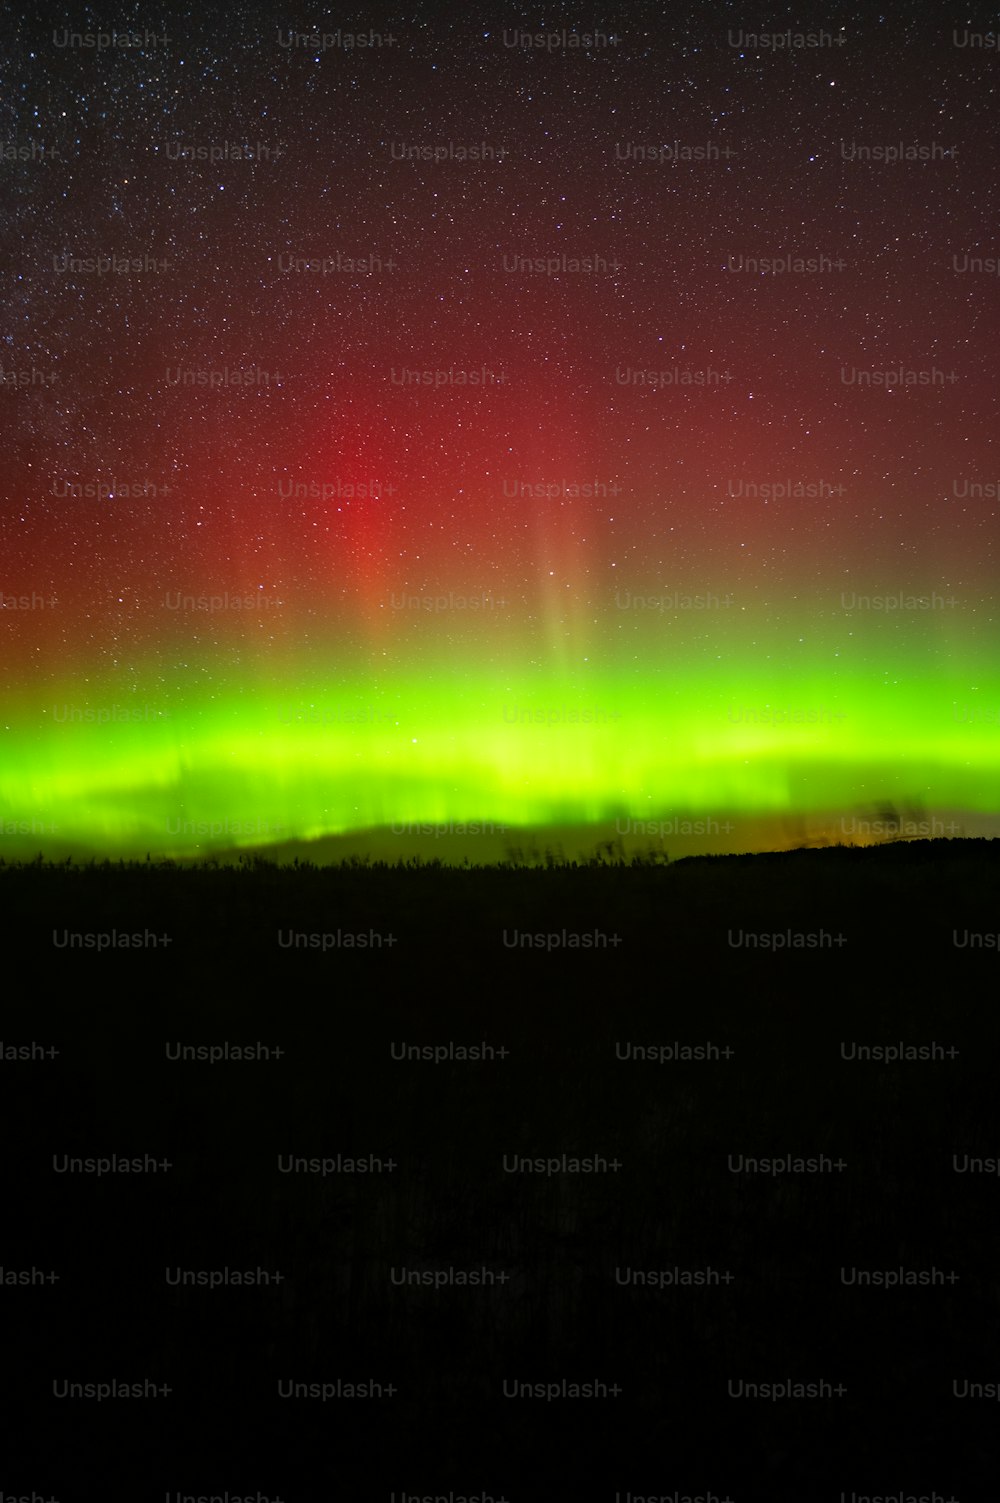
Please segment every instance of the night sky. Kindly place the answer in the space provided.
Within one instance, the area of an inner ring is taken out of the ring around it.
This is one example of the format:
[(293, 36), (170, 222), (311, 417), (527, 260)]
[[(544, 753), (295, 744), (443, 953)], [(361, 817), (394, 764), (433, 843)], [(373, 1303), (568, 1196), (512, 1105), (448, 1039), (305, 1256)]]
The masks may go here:
[[(343, 837), (408, 852), (422, 824), (434, 854), (498, 855), (509, 832), (568, 830), (577, 841), (703, 822), (682, 849), (720, 849), (854, 837), (850, 823), (887, 807), (978, 834), (998, 807), (997, 501), (998, 89), (997, 13), (768, 9), (765, 18), (723, 3), (587, 14), (569, 7), (323, 12), (303, 5), (237, 17), (196, 9), (7, 13), (2, 75), (2, 460), (0, 814), (4, 853), (190, 854)], [(116, 30), (140, 45), (85, 45), (75, 35)]]

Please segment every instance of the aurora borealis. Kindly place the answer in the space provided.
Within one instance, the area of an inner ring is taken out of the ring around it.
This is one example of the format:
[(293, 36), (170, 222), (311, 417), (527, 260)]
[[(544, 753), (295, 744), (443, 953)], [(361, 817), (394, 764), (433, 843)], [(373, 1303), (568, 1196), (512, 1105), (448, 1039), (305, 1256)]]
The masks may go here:
[[(559, 10), (506, 31), (476, 6), (453, 18), (366, 12), (363, 43), (324, 25), (314, 40), (282, 17), (169, 18), (144, 45), (60, 43), (41, 9), (16, 24), (4, 101), (2, 641), (1, 854), (193, 855), (346, 838), (378, 848), (494, 859), (506, 839), (565, 829), (580, 850), (624, 826), (730, 825), (714, 843), (684, 834), (683, 851), (837, 838), (861, 809), (913, 806), (973, 833), (992, 829), (1000, 790), (1000, 658), (997, 651), (997, 433), (995, 64), (988, 49), (954, 40), (951, 21), (854, 16), (829, 44), (732, 45), (747, 17), (723, 5), (589, 19)], [(774, 34), (802, 21), (785, 9)], [(566, 39), (600, 30), (590, 49)]]

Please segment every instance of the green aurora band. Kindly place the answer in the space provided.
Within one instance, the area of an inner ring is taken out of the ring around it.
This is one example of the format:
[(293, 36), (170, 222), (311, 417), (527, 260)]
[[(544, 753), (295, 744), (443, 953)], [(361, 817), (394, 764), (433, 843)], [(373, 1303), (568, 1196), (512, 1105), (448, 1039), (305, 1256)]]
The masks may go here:
[(80, 848), (99, 855), (191, 857), (422, 823), (489, 822), (518, 829), (576, 827), (625, 818), (805, 815), (907, 796), (931, 808), (995, 812), (1000, 786), (1000, 673), (971, 684), (883, 671), (876, 678), (766, 672), (734, 674), (732, 663), (701, 664), (686, 677), (590, 670), (553, 676), (439, 671), (374, 684), (371, 673), (297, 679), (292, 691), (218, 680), (200, 699), (186, 683), (181, 702), (131, 685), (81, 700), (79, 680), (38, 707), (36, 691), (8, 703), (0, 792), (4, 855), (16, 859), (40, 851)]

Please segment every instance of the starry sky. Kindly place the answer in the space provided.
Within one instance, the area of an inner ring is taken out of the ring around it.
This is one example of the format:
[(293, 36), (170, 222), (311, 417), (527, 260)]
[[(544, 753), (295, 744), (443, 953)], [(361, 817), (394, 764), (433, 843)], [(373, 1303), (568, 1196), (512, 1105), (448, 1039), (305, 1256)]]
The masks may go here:
[(733, 847), (789, 843), (885, 804), (955, 817), (973, 834), (997, 811), (1000, 683), (996, 620), (998, 191), (996, 11), (940, 18), (912, 5), (811, 15), (779, 4), (762, 20), (724, 2), (582, 13), (571, 6), (374, 10), (350, 21), (303, 5), (236, 16), (207, 8), (62, 15), (16, 7), (0, 68), (3, 474), (0, 514), (0, 854), (71, 850), (178, 855), (348, 837), (411, 849), (414, 825), (456, 834), (462, 855), (490, 851), (481, 829), (604, 831), (672, 820), (729, 822)]

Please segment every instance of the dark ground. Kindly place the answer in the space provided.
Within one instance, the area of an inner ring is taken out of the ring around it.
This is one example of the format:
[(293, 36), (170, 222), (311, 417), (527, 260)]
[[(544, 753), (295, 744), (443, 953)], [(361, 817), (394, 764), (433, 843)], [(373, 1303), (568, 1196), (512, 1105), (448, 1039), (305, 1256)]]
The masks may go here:
[[(3, 1050), (34, 1041), (59, 1055), (0, 1062), (6, 1188), (0, 1258), (6, 1274), (37, 1268), (59, 1281), (0, 1288), (5, 1342), (0, 1401), (17, 1439), (0, 1470), (5, 1496), (154, 1499), (180, 1492), (302, 1500), (418, 1494), (537, 1499), (684, 1496), (804, 1500), (887, 1494), (996, 1499), (998, 1402), (954, 1396), (953, 1382), (998, 1383), (998, 1174), (955, 1172), (952, 1155), (1000, 1157), (997, 1105), (1000, 841), (918, 841), (873, 848), (560, 869), (0, 867), (5, 986)], [(270, 1287), (172, 1287), (165, 1270), (262, 1269), (284, 1276)], [(172, 1392), (148, 1399), (59, 1399), (52, 1383), (151, 1380)], [(389, 1270), (487, 1269), (509, 1277), (490, 1287), (397, 1287)], [(170, 945), (104, 953), (56, 947), (54, 934), (151, 931)], [(278, 1382), (391, 1382), (391, 1398), (281, 1399)], [(846, 936), (844, 944), (798, 952), (733, 948), (730, 934), (788, 931)], [(618, 1169), (549, 1175), (505, 1172), (504, 1156), (601, 1155)], [(507, 1057), (447, 1063), (393, 1060), (390, 1046), (488, 1042)], [(715, 1287), (621, 1287), (614, 1271), (678, 1268), (733, 1274)], [(938, 1270), (955, 1281), (921, 1288), (845, 1287), (840, 1269)], [(503, 1381), (617, 1383), (617, 1398), (505, 1398)], [(392, 1158), (383, 1173), (282, 1174), (278, 1156)], [(843, 1169), (775, 1175), (730, 1172), (729, 1155), (841, 1159)], [(732, 1049), (729, 1058), (660, 1062), (617, 1059), (615, 1045), (677, 1043)], [(841, 1397), (771, 1400), (730, 1397), (738, 1381), (843, 1384)], [(263, 1043), (283, 1056), (216, 1063), (168, 1060), (166, 1046)], [(283, 949), (277, 933), (392, 933), (383, 949)], [(152, 1156), (172, 1166), (143, 1173), (56, 1173), (63, 1156)], [(620, 935), (598, 951), (507, 948), (512, 931)], [(932, 1043), (957, 1055), (892, 1063), (843, 1059), (840, 1046)], [(992, 946), (955, 945), (956, 932), (994, 935)]]

